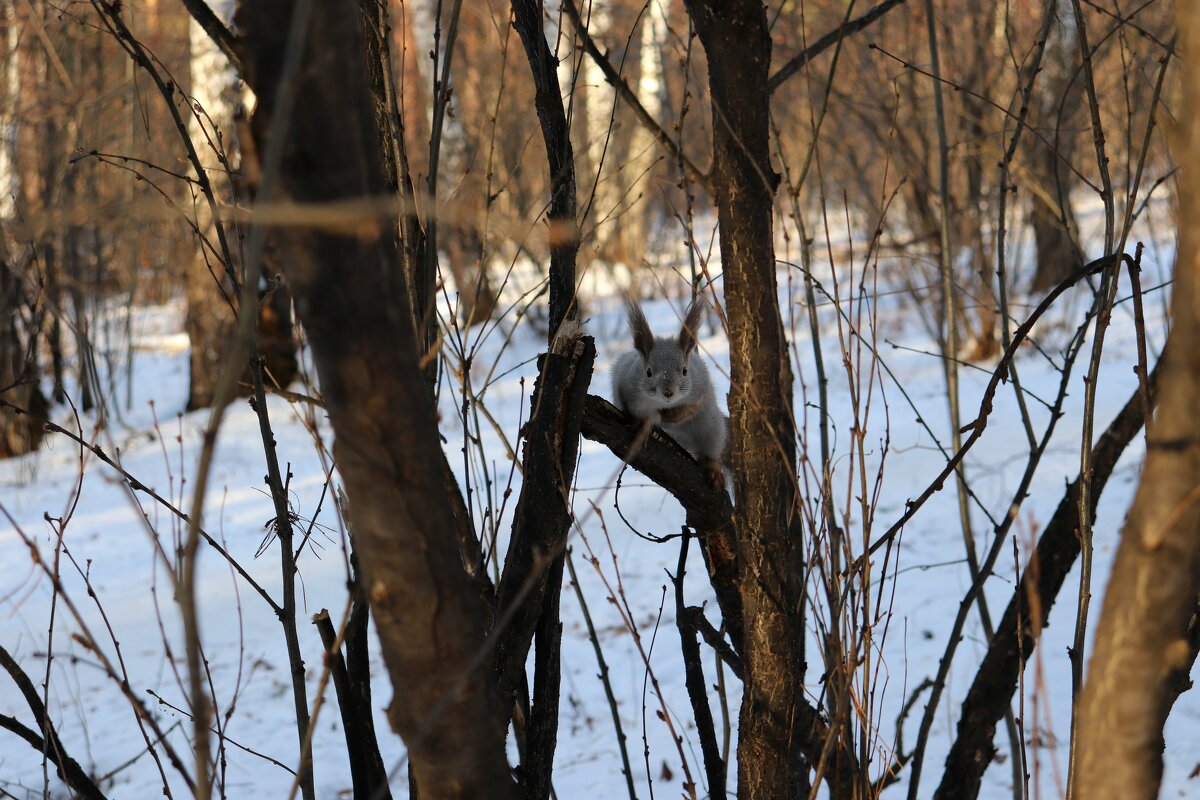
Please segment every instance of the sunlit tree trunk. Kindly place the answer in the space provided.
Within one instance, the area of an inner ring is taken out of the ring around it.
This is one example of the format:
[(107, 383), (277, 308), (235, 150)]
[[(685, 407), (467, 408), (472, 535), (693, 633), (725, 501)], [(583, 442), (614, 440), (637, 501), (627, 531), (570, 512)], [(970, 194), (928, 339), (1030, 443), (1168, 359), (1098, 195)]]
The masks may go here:
[(769, 100), (767, 81), (772, 46), (764, 6), (755, 0), (727, 3), (704, 0), (689, 0), (687, 5), (708, 58), (714, 134), (713, 161), (730, 344), (731, 386), (729, 398), (731, 455), (744, 627), (745, 685), (739, 720), (738, 795), (741, 799), (807, 797), (809, 765), (804, 750), (813, 737), (812, 718), (806, 715), (802, 681), (805, 667), (801, 616), (804, 568), (802, 543), (795, 516), (795, 433), (791, 405), (793, 380), (778, 300), (772, 232), (772, 199), (778, 180), (768, 156)]
[[(1075, 773), (1079, 798), (1157, 798), (1162, 775), (1163, 726), (1177, 691), (1178, 673), (1188, 668), (1196, 654), (1187, 634), (1200, 591), (1200, 417), (1195, 410), (1200, 393), (1200, 191), (1200, 174), (1184, 169), (1179, 178), (1179, 246), (1173, 287), (1171, 340), (1164, 352), (1158, 413), (1149, 427), (1146, 458), (1139, 486), (1126, 519), (1097, 630), (1094, 651), (1080, 703), (1078, 761)], [(1196, 164), (1200, 157), (1200, 73), (1186, 67), (1180, 71), (1183, 113), (1175, 153), (1176, 164)], [(1187, 56), (1200, 52), (1200, 9), (1186, 3), (1177, 6), (1180, 43)]]

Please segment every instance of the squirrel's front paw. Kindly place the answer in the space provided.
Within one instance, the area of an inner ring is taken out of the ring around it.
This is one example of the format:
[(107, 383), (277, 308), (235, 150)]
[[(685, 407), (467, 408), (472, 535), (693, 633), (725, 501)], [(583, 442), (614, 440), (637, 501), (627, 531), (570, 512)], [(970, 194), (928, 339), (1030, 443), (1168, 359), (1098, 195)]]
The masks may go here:
[(723, 491), (726, 486), (726, 481), (724, 471), (719, 461), (712, 459), (706, 459), (700, 463), (710, 487), (716, 490)]

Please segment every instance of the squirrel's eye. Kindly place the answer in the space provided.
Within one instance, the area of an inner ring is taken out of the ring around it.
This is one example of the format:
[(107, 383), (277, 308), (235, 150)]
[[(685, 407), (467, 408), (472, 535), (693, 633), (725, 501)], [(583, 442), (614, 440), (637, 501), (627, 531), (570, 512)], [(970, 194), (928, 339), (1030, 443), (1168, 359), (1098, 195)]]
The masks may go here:
[(653, 374), (652, 369), (647, 368), (646, 373), (646, 377), (650, 378)]
[(682, 369), (682, 375), (686, 376), (687, 374), (687, 368), (685, 367), (683, 368)]

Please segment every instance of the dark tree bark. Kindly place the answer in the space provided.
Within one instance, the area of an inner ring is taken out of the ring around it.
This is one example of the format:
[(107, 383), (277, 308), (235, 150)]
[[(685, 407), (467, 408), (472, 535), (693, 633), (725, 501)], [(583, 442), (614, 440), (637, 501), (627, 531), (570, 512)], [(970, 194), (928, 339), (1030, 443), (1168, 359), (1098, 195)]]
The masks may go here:
[(731, 464), (737, 505), (733, 514), (737, 536), (744, 632), (745, 685), (739, 725), (738, 794), (741, 798), (807, 797), (809, 766), (805, 746), (813, 740), (813, 719), (807, 714), (802, 682), (805, 668), (802, 615), (804, 560), (795, 502), (795, 433), (792, 412), (792, 375), (778, 301), (772, 233), (772, 198), (778, 182), (769, 160), (769, 71), (771, 43), (765, 8), (759, 0), (687, 0), (686, 4), (708, 58), (714, 144), (713, 166), (729, 329), (731, 370), (730, 413)]
[[(1162, 775), (1162, 732), (1177, 691), (1177, 672), (1195, 656), (1187, 636), (1200, 591), (1200, 420), (1195, 408), (1200, 390), (1200, 181), (1194, 172), (1185, 170), (1179, 180), (1179, 247), (1174, 274), (1171, 339), (1164, 352), (1158, 409), (1148, 431), (1146, 457), (1139, 485), (1127, 517), (1097, 627), (1093, 655), (1080, 700), (1075, 778), (1078, 798), (1118, 797), (1130, 800), (1157, 797)], [(1193, 164), (1200, 158), (1200, 72), (1180, 70), (1182, 109), (1187, 109), (1174, 152), (1176, 164)], [(1200, 53), (1200, 10), (1188, 3), (1176, 8), (1182, 52)]]
[(702, 617), (703, 611), (695, 607), (689, 612), (684, 600), (684, 580), (690, 533), (685, 529), (680, 549), (680, 554), (675, 573), (672, 577), (676, 606), (676, 624), (681, 642), (681, 651), (684, 663), (685, 684), (692, 708), (710, 795), (724, 794), (727, 783), (727, 769), (718, 745), (701, 658), (701, 652), (696, 621)]
[(511, 616), (498, 633), (496, 666), (503, 695), (513, 699), (543, 606), (543, 599), (559, 593), (560, 586), (547, 580), (555, 575), (561, 580), (561, 570), (553, 567), (564, 556), (564, 546), (571, 519), (568, 502), (588, 384), (595, 355), (594, 345), (590, 337), (561, 339), (554, 350), (543, 356), (522, 461), (525, 471), (521, 494), (518, 500), (512, 534), (497, 595), (498, 615)]
[[(1050, 611), (1081, 551), (1078, 536), (1078, 476), (1069, 486), (1039, 540), (996, 630), (964, 701), (957, 730), (935, 798), (942, 800), (966, 800), (977, 797), (984, 773), (997, 753), (993, 742), (998, 722), (1002, 719), (1016, 690), (1018, 677), (1037, 646), (1041, 632), (1049, 623)], [(1100, 496), (1120, 457), (1144, 424), (1144, 408), (1139, 390), (1133, 394), (1092, 449), (1091, 515), (1094, 520)], [(1149, 387), (1153, 395), (1158, 367), (1149, 376)]]
[(1036, 264), (1031, 288), (1035, 291), (1044, 291), (1058, 284), (1080, 268), (1084, 262), (1083, 254), (1073, 235), (1075, 223), (1069, 200), (1069, 191), (1074, 181), (1061, 155), (1038, 141), (1033, 162), (1041, 185), (1031, 201), (1030, 223), (1034, 233)]
[(565, 558), (559, 557), (551, 565), (546, 581), (547, 586), (555, 590), (546, 592), (535, 634), (534, 688), (526, 740), (526, 753), (522, 764), (521, 777), (523, 797), (527, 800), (544, 800), (551, 797), (553, 764), (557, 741), (561, 674), (561, 643), (562, 627), (559, 610), (560, 594)]
[(14, 457), (36, 449), (45, 433), (37, 420), (47, 415), (48, 403), (39, 386), (39, 374), (35, 336), (36, 328), (19, 280), (8, 259), (5, 235), (0, 229), (0, 398), (28, 412), (22, 415), (9, 407), (0, 407), (0, 458)]
[[(385, 768), (379, 751), (372, 720), (373, 709), (370, 703), (370, 673), (351, 670), (337, 643), (337, 633), (327, 611), (323, 610), (312, 618), (325, 648), (327, 664), (330, 670), (338, 703), (350, 766), (354, 800), (390, 800), (391, 796)], [(367, 636), (366, 601), (356, 596), (345, 636), (348, 651), (350, 637)]]
[[(309, 339), (335, 437), (335, 455), (354, 513), (354, 544), (395, 695), (389, 709), (389, 720), (405, 741), (422, 798), (508, 797), (512, 787), (504, 746), (506, 711), (481, 653), (487, 609), (463, 565), (446, 488), (434, 404), (420, 371), (418, 346), (390, 212), (387, 208), (351, 229), (292, 227), (280, 233), (286, 252), (285, 271)], [(300, 99), (290, 120), (274, 118), (294, 9), (287, 0), (255, 0), (238, 8), (238, 51), (260, 101), (251, 124), (261, 153), (269, 137), (284, 137), (280, 188), (271, 198), (323, 203), (388, 196), (389, 187), (365, 69), (366, 50), (356, 2), (313, 3), (310, 19), (301, 22), (299, 67), (290, 89)]]
[(545, 36), (541, 4), (532, 0), (512, 0), (515, 27), (521, 39), (532, 72), (535, 89), (535, 103), (548, 158), (551, 182), (551, 196), (548, 214), (551, 257), (549, 280), (549, 335), (552, 342), (557, 335), (559, 327), (567, 318), (576, 318), (575, 273), (578, 238), (576, 219), (577, 202), (573, 152), (557, 74), (557, 60), (550, 49)]
[(579, 444), (581, 419), (595, 355), (592, 337), (580, 336), (575, 295), (575, 266), (578, 244), (574, 162), (566, 116), (557, 77), (557, 62), (547, 43), (541, 6), (533, 0), (512, 0), (513, 24), (519, 35), (531, 70), (537, 111), (548, 160), (551, 189), (548, 217), (550, 237), (548, 353), (542, 357), (523, 454), (524, 478), (514, 517), (513, 530), (497, 594), (496, 669), (503, 701), (513, 709), (528, 652), (536, 631), (538, 644), (527, 750), (522, 764), (521, 787), (525, 798), (541, 800), (548, 797), (557, 733), (560, 631), (558, 595), (561, 589), (565, 543), (571, 520), (569, 496)]
[(23, 725), (14, 718), (0, 714), (0, 727), (18, 735), (55, 765), (58, 776), (72, 789), (72, 795), (87, 800), (105, 800), (105, 796), (88, 774), (66, 751), (32, 681), (5, 649), (0, 645), (0, 668), (7, 672), (18, 688), (35, 718), (38, 726), (36, 731)]

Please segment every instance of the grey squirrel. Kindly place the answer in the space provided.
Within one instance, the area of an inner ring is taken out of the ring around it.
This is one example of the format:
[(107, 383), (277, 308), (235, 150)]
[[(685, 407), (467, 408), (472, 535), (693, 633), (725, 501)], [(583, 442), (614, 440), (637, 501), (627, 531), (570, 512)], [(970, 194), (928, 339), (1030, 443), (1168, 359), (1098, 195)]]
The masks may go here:
[(707, 368), (696, 349), (696, 335), (704, 310), (703, 300), (697, 296), (688, 309), (681, 329), (676, 339), (655, 337), (637, 303), (627, 298), (625, 304), (634, 350), (621, 355), (614, 364), (612, 371), (613, 395), (617, 405), (627, 414), (660, 427), (694, 457), (705, 470), (715, 488), (724, 484), (724, 475), (722, 471), (727, 437), (727, 419), (719, 408)]

